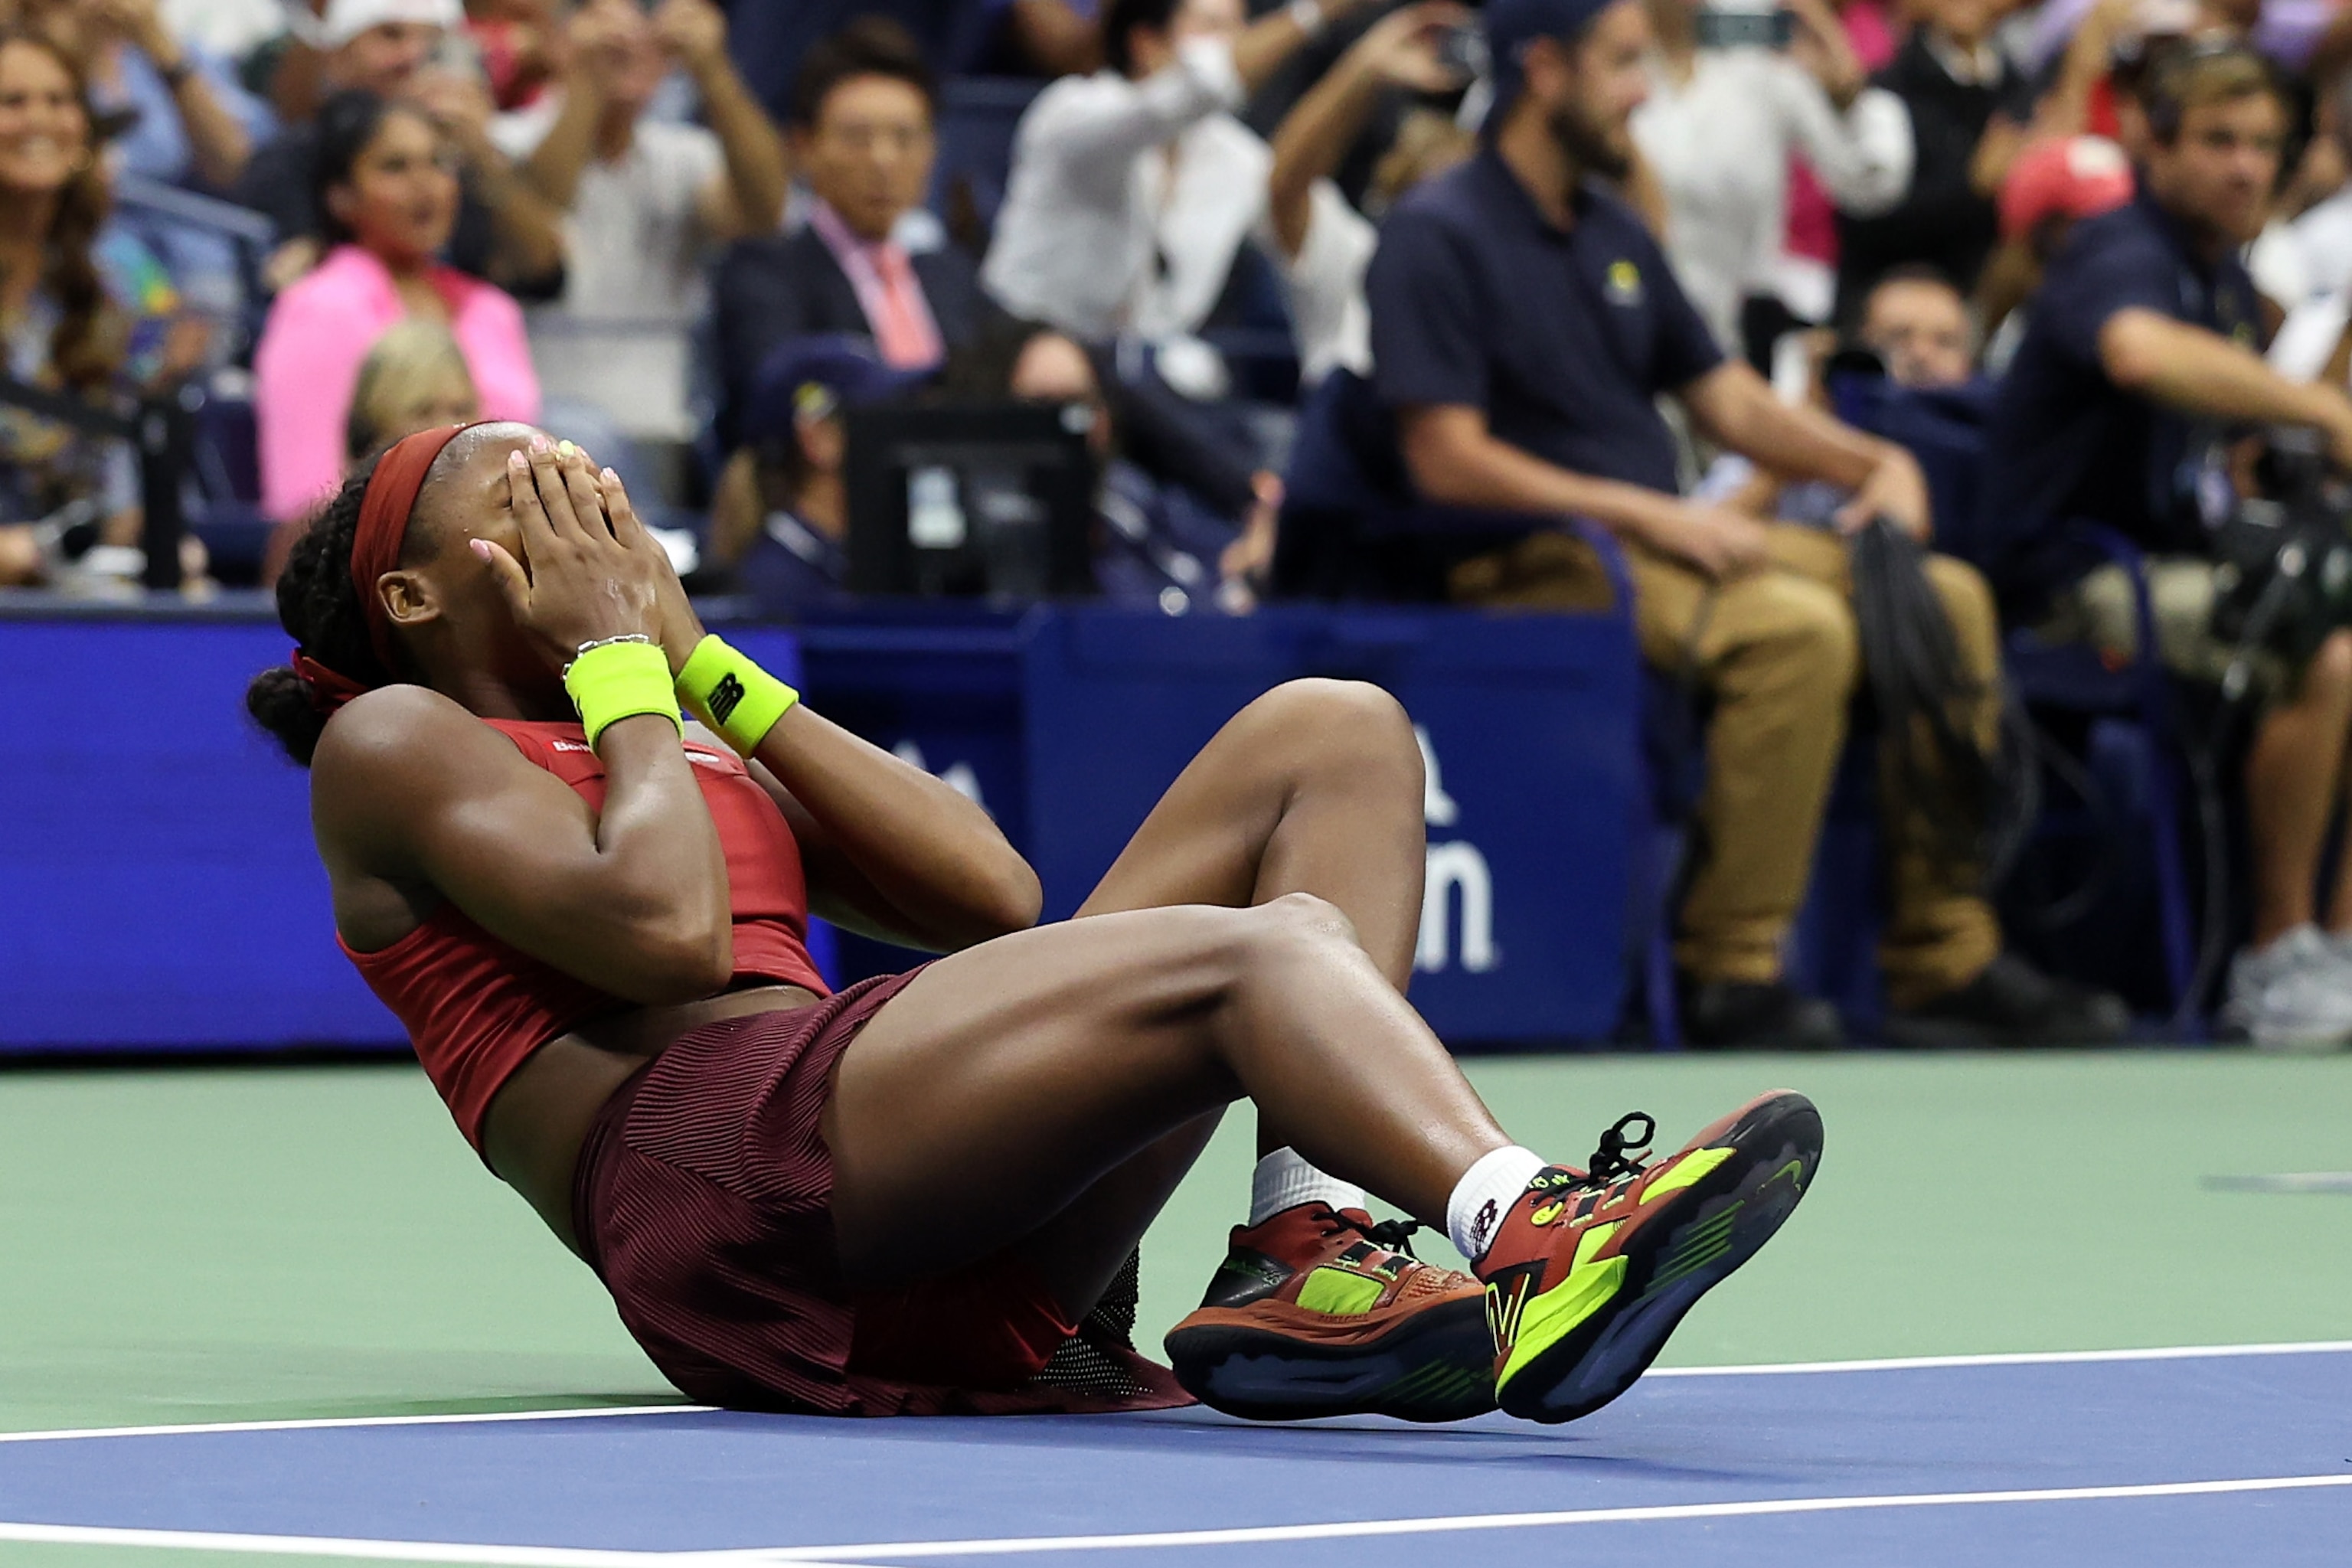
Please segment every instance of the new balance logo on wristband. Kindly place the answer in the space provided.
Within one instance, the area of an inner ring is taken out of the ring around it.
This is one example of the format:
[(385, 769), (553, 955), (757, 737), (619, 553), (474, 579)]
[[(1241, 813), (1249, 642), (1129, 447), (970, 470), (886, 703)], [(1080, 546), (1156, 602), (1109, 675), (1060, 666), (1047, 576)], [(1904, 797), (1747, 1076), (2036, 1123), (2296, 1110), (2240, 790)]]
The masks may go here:
[(708, 705), (711, 717), (717, 724), (723, 726), (747, 694), (745, 687), (732, 672), (720, 679), (710, 693)]

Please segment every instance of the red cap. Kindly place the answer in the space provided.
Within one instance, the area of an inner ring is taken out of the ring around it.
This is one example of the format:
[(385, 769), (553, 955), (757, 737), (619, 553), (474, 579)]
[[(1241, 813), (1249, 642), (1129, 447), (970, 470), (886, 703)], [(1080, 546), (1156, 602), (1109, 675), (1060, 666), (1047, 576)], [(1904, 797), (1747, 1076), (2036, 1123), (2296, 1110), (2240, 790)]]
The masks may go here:
[(2131, 199), (2134, 180), (2128, 160), (2120, 145), (2104, 137), (2084, 135), (2036, 143), (2021, 153), (2012, 163), (1999, 196), (2000, 228), (2004, 240), (2021, 240), (2053, 216), (2079, 219), (2111, 210)]

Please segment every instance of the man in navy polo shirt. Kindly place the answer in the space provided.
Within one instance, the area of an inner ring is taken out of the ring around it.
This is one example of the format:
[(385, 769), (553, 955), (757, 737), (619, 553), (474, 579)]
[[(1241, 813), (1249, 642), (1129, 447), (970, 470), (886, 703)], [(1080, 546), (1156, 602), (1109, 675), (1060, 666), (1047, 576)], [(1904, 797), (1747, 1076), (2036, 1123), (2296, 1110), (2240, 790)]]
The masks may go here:
[[(1535, 513), (1524, 540), (1454, 567), (1446, 587), (1458, 603), (1566, 608), (1606, 596), (1598, 562), (1551, 518), (1589, 517), (1622, 539), (1635, 579), (1635, 621), (1650, 662), (1691, 676), (1713, 696), (1706, 786), (1698, 810), (1699, 862), (1681, 912), (1677, 951), (1688, 1033), (1704, 1045), (1823, 1046), (1841, 1038), (1835, 1010), (1796, 994), (1781, 977), (1782, 947), (1805, 885), (1859, 664), (1845, 542), (1838, 534), (1776, 525), (1678, 496), (1676, 444), (1654, 399), (1672, 394), (1706, 435), (1787, 477), (1826, 480), (1852, 491), (1843, 527), (1882, 517), (1921, 537), (1928, 526), (1925, 482), (1906, 453), (1811, 409), (1783, 405), (1746, 365), (1724, 361), (1641, 220), (1601, 182), (1623, 175), (1633, 153), (1627, 121), (1646, 93), (1647, 24), (1638, 0), (1493, 0), (1485, 12), (1497, 100), (1479, 156), (1412, 193), (1388, 219), (1369, 278), (1377, 391), (1395, 414), (1412, 480), (1433, 502)], [(1913, 829), (1893, 836), (1894, 911), (1883, 952), (1892, 1005), (1889, 1037), (1971, 1043), (2102, 1038), (2120, 1031), (2121, 1005), (2043, 977), (2010, 954), (1971, 873), (1934, 852), (1949, 835)], [(1989, 593), (1967, 567), (1938, 558), (1930, 572), (1982, 699), (1973, 718), (1984, 735), (1997, 723), (1998, 634)]]
[[(2352, 463), (2352, 405), (2337, 388), (2286, 381), (2261, 359), (2254, 288), (2236, 252), (2262, 229), (2275, 186), (2288, 116), (2271, 68), (2246, 48), (2197, 47), (2158, 64), (2147, 91), (2151, 137), (2133, 202), (2080, 225), (2053, 262), (2001, 394), (1990, 431), (1987, 515), (2011, 542), (2001, 574), (2004, 590), (2023, 611), (2051, 610), (2051, 629), (2128, 653), (2137, 637), (2130, 578), (2067, 548), (2069, 521), (2098, 521), (2126, 534), (2146, 550), (2161, 657), (2178, 673), (2211, 680), (2237, 653), (2210, 632), (2216, 582), (2208, 531), (2238, 503), (2228, 443), (2253, 426), (2302, 426), (2320, 434), (2338, 464)], [(2318, 886), (2327, 825), (2344, 797), (2352, 731), (2352, 633), (2336, 631), (2302, 670), (2274, 670), (2245, 774), (2254, 898), (2252, 943), (2232, 967), (2229, 1015), (2261, 1044), (2352, 1040), (2352, 857), (2345, 858), (2323, 911)]]

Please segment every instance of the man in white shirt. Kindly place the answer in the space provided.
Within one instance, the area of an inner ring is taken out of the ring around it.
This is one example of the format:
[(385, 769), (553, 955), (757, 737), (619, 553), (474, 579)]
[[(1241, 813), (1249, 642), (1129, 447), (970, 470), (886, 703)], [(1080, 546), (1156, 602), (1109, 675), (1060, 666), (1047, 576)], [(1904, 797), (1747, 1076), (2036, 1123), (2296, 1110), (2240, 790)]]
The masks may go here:
[[(2303, 254), (2312, 294), (2338, 295), (2352, 288), (2352, 182), (2294, 219), (2290, 229)], [(2352, 68), (2341, 71), (2321, 99), (2320, 114), (2322, 128), (2334, 139), (2347, 164), (2352, 166)]]
[[(1447, 0), (1426, 0), (1384, 16), (1363, 34), (1286, 115), (1272, 138), (1273, 162), (1268, 182), (1270, 233), (1281, 260), (1304, 385), (1314, 387), (1338, 368), (1363, 376), (1370, 372), (1370, 318), (1363, 280), (1378, 241), (1374, 224), (1350, 205), (1331, 177), (1355, 145), (1383, 96), (1398, 89), (1436, 95), (1463, 86), (1464, 77), (1440, 55), (1446, 33), (1471, 23), (1475, 14)], [(1424, 174), (1446, 157), (1417, 159)]]
[[(2294, 381), (2329, 380), (2340, 386), (2347, 384), (2347, 350), (2352, 350), (2352, 182), (2296, 217), (2286, 228), (2296, 248), (2308, 291), (2291, 305), (2265, 355), (2273, 369)], [(2352, 69), (2345, 69), (2323, 88), (2318, 110), (2319, 129), (2335, 141), (2346, 163), (2352, 164)]]
[(1665, 247), (1681, 286), (1727, 352), (1742, 353), (1739, 316), (1747, 297), (1776, 294), (1787, 225), (1787, 174), (1790, 154), (1801, 154), (1843, 212), (1867, 217), (1893, 209), (1908, 189), (1915, 156), (1908, 117), (1899, 99), (1870, 85), (1834, 15), (1822, 0), (1791, 0), (1785, 9), (1794, 26), (1788, 47), (1712, 47), (1699, 36), (1699, 0), (1644, 0), (1657, 47), (1653, 56), (1650, 96), (1632, 119), (1633, 139), (1667, 201)]
[[(630, 0), (592, 0), (571, 19), (571, 64), (562, 89), (530, 109), (499, 118), (493, 133), (530, 184), (565, 213), (566, 282), (560, 300), (532, 314), (533, 346), (544, 378), (601, 405), (633, 434), (683, 436), (685, 335), (704, 303), (703, 264), (713, 247), (740, 235), (772, 229), (781, 218), (787, 183), (782, 141), (729, 60), (725, 16), (710, 0), (667, 0), (650, 15)], [(693, 79), (710, 128), (652, 119), (646, 110), (673, 64)]]
[(992, 295), (1008, 310), (1090, 342), (1128, 334), (1152, 342), (1184, 337), (1200, 327), (1218, 300), (1241, 246), (1263, 231), (1271, 153), (1233, 113), (1298, 46), (1363, 0), (1297, 0), (1245, 26), (1242, 0), (1112, 0), (1103, 20), (1107, 70), (1052, 84), (1029, 108), (1017, 132), (1011, 177), (982, 277)]

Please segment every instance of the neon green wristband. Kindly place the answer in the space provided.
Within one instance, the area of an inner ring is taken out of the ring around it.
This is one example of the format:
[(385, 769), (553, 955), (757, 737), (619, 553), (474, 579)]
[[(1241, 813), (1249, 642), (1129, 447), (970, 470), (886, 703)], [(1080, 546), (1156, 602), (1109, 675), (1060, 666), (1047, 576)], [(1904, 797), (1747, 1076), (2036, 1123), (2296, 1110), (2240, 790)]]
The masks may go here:
[(748, 758), (772, 728), (801, 698), (796, 689), (771, 675), (715, 635), (706, 635), (696, 647), (676, 679), (677, 697), (697, 718), (726, 740), (738, 753)]
[(622, 719), (647, 713), (660, 713), (683, 731), (665, 653), (658, 645), (641, 638), (589, 644), (564, 669), (562, 681), (579, 714), (592, 749), (606, 729)]

